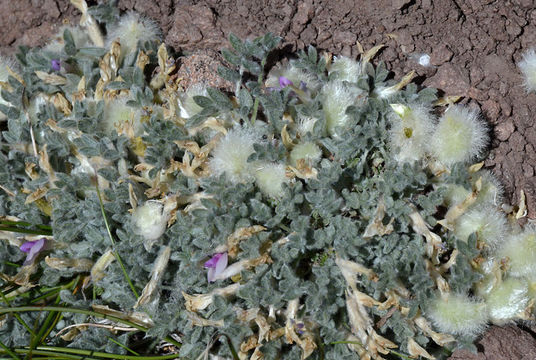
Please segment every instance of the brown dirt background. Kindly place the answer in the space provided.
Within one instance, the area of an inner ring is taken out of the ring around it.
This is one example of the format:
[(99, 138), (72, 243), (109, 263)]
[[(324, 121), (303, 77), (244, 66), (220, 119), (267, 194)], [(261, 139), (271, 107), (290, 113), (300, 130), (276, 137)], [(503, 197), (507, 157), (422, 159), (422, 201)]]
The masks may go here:
[[(374, 60), (384, 60), (396, 79), (414, 69), (418, 74), (417, 83), (438, 88), (446, 95), (463, 95), (463, 103), (480, 109), (490, 125), (493, 140), (490, 155), (484, 165), (496, 174), (504, 185), (507, 200), (517, 205), (521, 189), (527, 194), (528, 218), (536, 219), (536, 130), (534, 122), (536, 114), (536, 94), (527, 94), (523, 87), (523, 80), (516, 66), (525, 51), (536, 46), (536, 3), (531, 0), (255, 0), (118, 0), (120, 10), (135, 10), (156, 21), (163, 30), (165, 42), (184, 54), (194, 53), (202, 62), (192, 63), (192, 58), (183, 59), (183, 71), (194, 72), (210, 68), (215, 51), (228, 46), (226, 39), (231, 32), (242, 38), (253, 38), (269, 31), (282, 37), (287, 50), (294, 51), (311, 44), (322, 50), (353, 57), (358, 55), (357, 40), (367, 49), (380, 43), (387, 45)], [(63, 21), (77, 22), (79, 14), (66, 0), (0, 0), (0, 54), (12, 54), (19, 45), (41, 46)], [(508, 326), (503, 328), (491, 327), (478, 343), (479, 354), (456, 352), (451, 359), (506, 360), (536, 360), (536, 333), (528, 326)], [(416, 60), (422, 54), (430, 54), (432, 66), (421, 67)]]

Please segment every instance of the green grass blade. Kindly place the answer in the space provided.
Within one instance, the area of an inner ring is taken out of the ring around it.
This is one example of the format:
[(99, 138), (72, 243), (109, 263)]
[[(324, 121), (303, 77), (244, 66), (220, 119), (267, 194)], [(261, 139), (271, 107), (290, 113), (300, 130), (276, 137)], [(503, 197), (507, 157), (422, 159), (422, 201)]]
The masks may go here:
[(18, 264), (12, 262), (6, 261), (3, 263), (9, 266), (16, 267), (18, 268), (21, 267), (21, 266), (22, 265)]
[(0, 340), (0, 347), (8, 354), (14, 359), (20, 360), (20, 359), (16, 353), (15, 353), (10, 349), (3, 343)]
[(31, 234), (36, 235), (44, 235), (49, 236), (53, 235), (51, 230), (39, 229), (29, 229), (11, 226), (8, 226), (0, 225), (0, 231), (14, 232), (19, 233)]
[(37, 348), (38, 351), (45, 351), (84, 356), (97, 357), (110, 359), (129, 360), (160, 360), (178, 358), (178, 354), (160, 355), (153, 356), (133, 355), (129, 355), (113, 354), (96, 351), (69, 348), (48, 346), (42, 346)]
[[(27, 331), (32, 335), (30, 336), (35, 336), (35, 334), (31, 327), (21, 318), (19, 314), (14, 314), (14, 317), (18, 320), (21, 325), (27, 329)], [(0, 291), (0, 295), (5, 303), (9, 306), (10, 306), (10, 302), (9, 301), (5, 296), (3, 292), (4, 291)]]
[(130, 278), (118, 253), (115, 248), (115, 242), (112, 234), (110, 228), (107, 217), (105, 212), (101, 195), (100, 190), (97, 182), (96, 187), (97, 194), (99, 201), (102, 215), (104, 220), (108, 235), (113, 247), (114, 256), (115, 256), (121, 268), (125, 278), (129, 285), (136, 298), (136, 299), (140, 298)]
[(21, 312), (38, 311), (48, 311), (65, 312), (82, 314), (95, 317), (104, 319), (108, 319), (116, 322), (128, 325), (142, 331), (146, 332), (148, 328), (142, 326), (121, 318), (114, 316), (100, 313), (89, 310), (76, 308), (72, 308), (59, 306), (22, 306), (20, 307), (0, 307), (0, 315), (6, 313), (13, 313), (13, 314)]
[(406, 360), (413, 360), (412, 358), (407, 355), (403, 354), (400, 353), (392, 350), (390, 350), (390, 354), (391, 353), (398, 356), (403, 359)]
[(220, 337), (225, 337), (231, 353), (233, 360), (238, 360), (240, 359), (236, 350), (229, 336), (223, 333), (217, 333), (213, 336), (213, 340), (208, 344), (206, 349), (205, 352), (208, 353), (208, 352)]
[(119, 343), (119, 342), (112, 338), (107, 336), (108, 340), (109, 340), (114, 343), (123, 348), (127, 351), (133, 354), (134, 355), (139, 356), (139, 353), (136, 352), (123, 344)]
[(1, 219), (0, 222), (1, 225), (12, 225), (16, 227), (21, 227), (19, 226), (26, 227), (30, 227), (34, 226), (39, 228), (41, 229), (48, 230), (52, 231), (52, 227), (48, 225), (37, 224), (33, 224), (23, 221), (14, 221), (3, 219)]
[[(37, 311), (49, 311), (66, 312), (84, 314), (88, 316), (92, 316), (96, 318), (107, 319), (133, 327), (141, 331), (146, 332), (149, 330), (145, 327), (124, 319), (115, 316), (104, 314), (89, 310), (76, 308), (71, 308), (59, 306), (22, 306), (20, 307), (0, 307), (0, 315), (7, 313), (11, 313), (15, 314), (20, 312)], [(166, 337), (164, 340), (180, 348), (183, 345), (181, 344), (170, 337)]]
[(19, 349), (15, 349), (16, 353), (27, 355), (32, 357), (30, 359), (34, 359), (33, 355), (42, 355), (46, 356), (45, 359), (49, 359), (53, 358), (58, 359), (63, 359), (86, 360), (100, 360), (100, 359), (88, 356), (80, 355), (67, 354), (51, 351), (41, 350)]
[[(62, 313), (55, 311), (50, 311), (40, 327), (40, 329), (35, 337), (30, 344), (30, 348), (34, 348), (41, 344), (43, 344), (46, 338), (50, 334), (58, 320), (62, 317)], [(61, 299), (59, 293), (62, 289), (74, 289), (80, 278), (78, 275), (77, 277), (66, 284), (61, 286), (58, 290), (54, 304), (59, 306)]]

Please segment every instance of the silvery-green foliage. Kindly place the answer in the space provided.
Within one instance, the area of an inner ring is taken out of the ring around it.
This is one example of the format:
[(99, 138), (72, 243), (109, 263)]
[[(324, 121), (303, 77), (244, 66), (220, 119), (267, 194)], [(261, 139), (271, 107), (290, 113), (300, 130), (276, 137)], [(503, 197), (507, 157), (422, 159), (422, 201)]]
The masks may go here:
[[(438, 294), (437, 285), (426, 263), (430, 260), (424, 235), (415, 229), (411, 216), (416, 212), (442, 238), (440, 263), (446, 263), (455, 248), (458, 258), (443, 275), (452, 292), (467, 294), (482, 276), (470, 263), (482, 253), (474, 235), (464, 242), (438, 223), (445, 215), (443, 183), (458, 184), (471, 190), (470, 175), (465, 164), (454, 164), (439, 178), (433, 173), (430, 157), (412, 162), (398, 162), (390, 146), (390, 104), (421, 104), (427, 108), (437, 100), (435, 89), (420, 89), (413, 83), (385, 98), (376, 95), (375, 89), (393, 86), (384, 64), (359, 63), (363, 70), (353, 82), (327, 78), (330, 62), (312, 46), (289, 63), (315, 81), (315, 87), (305, 84), (265, 89), (266, 59), (281, 39), (269, 34), (247, 42), (230, 35), (231, 50), (221, 52), (231, 67), (219, 69), (219, 74), (233, 84), (234, 97), (218, 89), (207, 89), (206, 96), (192, 97), (201, 110), (186, 120), (172, 113), (164, 89), (149, 87), (151, 72), (142, 70), (134, 62), (142, 50), (149, 58), (151, 71), (157, 64), (158, 43), (147, 41), (125, 57), (116, 78), (106, 84), (104, 91), (128, 92), (125, 103), (144, 118), (142, 136), (130, 139), (125, 133), (101, 131), (106, 101), (96, 97), (100, 59), (109, 49), (77, 48), (67, 29), (64, 50), (57, 54), (24, 47), (18, 55), (22, 83), (10, 76), (11, 91), (1, 95), (11, 105), (0, 105), (0, 111), (8, 116), (0, 154), (0, 183), (10, 192), (0, 192), (0, 216), (10, 215), (31, 223), (52, 225), (54, 244), (44, 252), (51, 257), (98, 260), (112, 245), (101, 210), (101, 202), (125, 270), (139, 293), (147, 285), (159, 253), (168, 245), (171, 249), (170, 259), (149, 302), (137, 307), (155, 322), (147, 335), (158, 340), (171, 333), (179, 334), (183, 344), (179, 353), (187, 358), (197, 358), (217, 334), (226, 334), (237, 348), (250, 336), (259, 336), (259, 327), (252, 318), (249, 322), (239, 319), (239, 311), (254, 310), (268, 320), (271, 332), (297, 322), (304, 323), (305, 333), (318, 349), (310, 355), (310, 359), (359, 359), (358, 351), (341, 342), (358, 340), (346, 302), (352, 286), (378, 303), (363, 308), (371, 325), (382, 320), (374, 332), (397, 343), (405, 353), (410, 338), (431, 352), (436, 346), (413, 321)], [(83, 308), (99, 303), (129, 313), (137, 301), (117, 260), (113, 260), (82, 294), (62, 293), (62, 303)], [(133, 205), (142, 206), (149, 200), (176, 201), (168, 228), (150, 247), (145, 247), (143, 232), (138, 231), (131, 215)], [(226, 134), (246, 134), (255, 140), (242, 175), (234, 178), (208, 165), (213, 158), (226, 160), (225, 146), (216, 146)], [(237, 230), (262, 225), (263, 230), (249, 235), (238, 244), (228, 267), (243, 261), (262, 259), (239, 269), (237, 273), (209, 283), (204, 265), (216, 252), (231, 251), (227, 240)], [(123, 344), (129, 343), (128, 335), (93, 328), (82, 332), (69, 346), (118, 353), (124, 350), (106, 339), (111, 337)], [(326, 119), (323, 88), (329, 82), (347, 90), (354, 100), (343, 110), (344, 121), (331, 128)], [(45, 167), (33, 151), (28, 115), (28, 101), (41, 94), (50, 95), (62, 93), (72, 106), (68, 115), (50, 101), (36, 108), (31, 125), (38, 151), (46, 149), (51, 169)], [(285, 167), (288, 178), (274, 194), (261, 191), (251, 169), (263, 162)], [(52, 287), (85, 272), (74, 269), (52, 269), (41, 255), (33, 282)], [(288, 344), (284, 335), (263, 342), (259, 348), (266, 358), (300, 359), (303, 349)], [(207, 294), (237, 283), (238, 287), (230, 296), (215, 295), (209, 304), (195, 312), (186, 307), (185, 295)], [(0, 340), (7, 345), (22, 345), (29, 338), (19, 323), (10, 318), (0, 332)], [(67, 79), (64, 85), (50, 85), (37, 78), (35, 71), (50, 72), (50, 60), (59, 58), (67, 67), (59, 74)], [(4, 262), (20, 262), (24, 257), (17, 248), (4, 241), (0, 244), (1, 272), (13, 276), (17, 271)], [(341, 271), (340, 259), (360, 264), (375, 276), (358, 275), (351, 285)], [(93, 8), (90, 13), (102, 23), (112, 27), (119, 14), (105, 3)], [(209, 152), (201, 169), (185, 170), (196, 154), (184, 143), (192, 141)], [(314, 159), (290, 159), (291, 148), (305, 142), (315, 149)], [(51, 209), (47, 214), (41, 201), (26, 203), (28, 194), (46, 187), (44, 202)], [(385, 209), (377, 227), (391, 229), (365, 237), (381, 206)], [(228, 357), (228, 347), (222, 339), (210, 351)], [(73, 96), (83, 76), (85, 80), (85, 97), (76, 100)], [(295, 300), (300, 304), (294, 318), (287, 319), (287, 306)], [(377, 306), (396, 292), (397, 306), (384, 308)], [(86, 319), (69, 315), (64, 318), (65, 326)], [(204, 126), (215, 119), (223, 131)], [(33, 180), (27, 174), (28, 163), (35, 164)], [(36, 314), (23, 314), (33, 323)], [(201, 327), (194, 317), (207, 322)]]

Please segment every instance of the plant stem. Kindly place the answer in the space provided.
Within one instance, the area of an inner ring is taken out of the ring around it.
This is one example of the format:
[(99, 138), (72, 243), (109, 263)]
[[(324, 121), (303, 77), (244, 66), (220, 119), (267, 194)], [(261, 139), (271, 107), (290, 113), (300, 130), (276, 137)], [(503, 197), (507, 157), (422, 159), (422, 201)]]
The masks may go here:
[(4, 220), (0, 220), (0, 224), (5, 225), (10, 225), (28, 227), (35, 226), (42, 229), (47, 230), (51, 230), (52, 232), (52, 227), (48, 225), (44, 225), (40, 224), (35, 225), (24, 221), (14, 221), (8, 220), (2, 219)]
[[(21, 325), (23, 325), (31, 335), (31, 336), (35, 336), (35, 334), (32, 328), (30, 328), (28, 324), (21, 318), (19, 314), (14, 314), (14, 317), (18, 320)], [(0, 290), (0, 295), (5, 303), (9, 306), (10, 306), (10, 302), (9, 301), (4, 294), (3, 291)], [(2, 309), (1, 307), (0, 310)]]
[(127, 273), (126, 269), (116, 249), (115, 241), (114, 241), (107, 218), (105, 212), (101, 195), (100, 190), (98, 186), (98, 180), (96, 186), (97, 195), (98, 197), (102, 214), (104, 220), (108, 235), (113, 247), (113, 252), (121, 268), (125, 278), (129, 285), (137, 300), (139, 296), (130, 278)]
[(9, 266), (16, 267), (18, 268), (21, 267), (21, 266), (22, 265), (18, 264), (12, 262), (6, 261), (3, 263)]
[(20, 358), (10, 349), (4, 344), (0, 341), (0, 347), (4, 349), (4, 351), (8, 354), (14, 359), (20, 360)]
[(52, 236), (52, 231), (43, 229), (42, 230), (34, 229), (28, 229), (17, 227), (7, 226), (1, 225), (0, 227), (0, 231), (4, 231), (20, 233), (38, 235)]
[[(98, 358), (129, 360), (160, 360), (178, 358), (178, 354), (174, 354), (155, 356), (125, 355), (117, 354), (113, 354), (96, 351), (76, 349), (60, 347), (45, 346), (41, 346), (32, 351), (32, 354), (41, 355), (52, 355), (67, 359), (93, 359), (98, 360)], [(25, 348), (23, 349), (15, 349), (15, 353), (26, 354), (30, 353), (30, 349)]]
[(76, 355), (68, 354), (64, 354), (57, 352), (41, 350), (19, 349), (15, 349), (15, 352), (21, 354), (25, 354), (29, 355), (28, 358), (30, 358), (30, 354), (32, 359), (34, 358), (33, 355), (44, 355), (47, 360), (52, 358), (61, 359), (88, 360), (98, 360), (100, 359), (87, 356)]
[[(39, 331), (36, 336), (33, 340), (30, 345), (31, 348), (34, 348), (45, 341), (46, 337), (50, 334), (58, 320), (58, 318), (62, 316), (61, 311), (60, 313), (53, 311), (48, 313), (46, 318), (43, 322)], [(78, 276), (66, 285), (63, 286), (59, 289), (67, 289), (76, 286), (80, 276)], [(55, 301), (55, 305), (59, 305), (61, 299), (58, 291)]]
[(107, 335), (108, 340), (114, 343), (123, 348), (129, 352), (137, 356), (139, 356), (139, 353), (136, 352), (123, 344), (122, 344), (114, 339), (108, 336)]
[(260, 98), (256, 97), (254, 102), (252, 118), (251, 119), (252, 126), (255, 123), (258, 109), (259, 103), (259, 99)]
[[(76, 308), (71, 308), (59, 306), (22, 306), (20, 307), (0, 307), (0, 315), (7, 313), (13, 313), (14, 315), (19, 312), (38, 311), (53, 311), (62, 312), (77, 313), (104, 319), (107, 319), (133, 327), (141, 331), (146, 332), (149, 330), (145, 327), (125, 319), (111, 315), (104, 314), (89, 310)], [(166, 337), (164, 340), (180, 348), (182, 345), (170, 337)]]
[(111, 315), (104, 314), (89, 310), (76, 308), (71, 308), (59, 306), (22, 306), (20, 307), (0, 307), (0, 315), (6, 313), (17, 313), (21, 312), (42, 311), (50, 311), (65, 312), (82, 314), (99, 318), (112, 320), (121, 323), (128, 325), (144, 332), (148, 330), (148, 328), (136, 324), (130, 321)]

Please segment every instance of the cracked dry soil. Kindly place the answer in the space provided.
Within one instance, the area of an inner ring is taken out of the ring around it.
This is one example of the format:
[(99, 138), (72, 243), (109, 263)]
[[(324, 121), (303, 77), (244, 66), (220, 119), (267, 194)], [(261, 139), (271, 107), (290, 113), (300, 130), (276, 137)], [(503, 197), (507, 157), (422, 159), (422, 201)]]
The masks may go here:
[[(534, 122), (536, 114), (536, 94), (527, 94), (523, 88), (521, 76), (516, 66), (524, 51), (536, 46), (536, 3), (532, 0), (243, 0), (118, 0), (121, 10), (135, 10), (156, 21), (163, 30), (165, 42), (183, 54), (197, 54), (182, 59), (183, 69), (192, 78), (212, 73), (217, 64), (212, 60), (220, 48), (228, 46), (227, 37), (231, 32), (242, 38), (252, 38), (269, 31), (283, 38), (284, 53), (289, 53), (311, 44), (322, 50), (353, 57), (359, 55), (357, 41), (366, 49), (378, 44), (387, 45), (374, 60), (384, 60), (396, 80), (413, 69), (418, 73), (417, 83), (438, 88), (444, 95), (462, 95), (462, 103), (480, 109), (490, 125), (492, 137), (491, 152), (484, 166), (495, 173), (504, 185), (507, 200), (512, 204), (518, 204), (521, 189), (526, 193), (529, 219), (536, 219), (536, 128)], [(0, 54), (13, 53), (19, 45), (35, 46), (43, 44), (62, 22), (77, 23), (80, 14), (65, 0), (0, 0)], [(507, 360), (536, 360), (536, 328), (529, 325), (520, 326), (490, 327), (478, 342), (478, 354), (456, 351), (450, 359)], [(430, 55), (430, 66), (422, 66), (417, 61), (422, 54)], [(213, 77), (209, 82), (216, 86), (223, 86)]]

